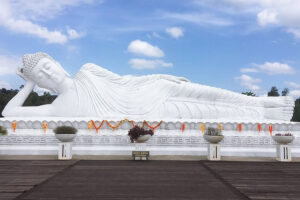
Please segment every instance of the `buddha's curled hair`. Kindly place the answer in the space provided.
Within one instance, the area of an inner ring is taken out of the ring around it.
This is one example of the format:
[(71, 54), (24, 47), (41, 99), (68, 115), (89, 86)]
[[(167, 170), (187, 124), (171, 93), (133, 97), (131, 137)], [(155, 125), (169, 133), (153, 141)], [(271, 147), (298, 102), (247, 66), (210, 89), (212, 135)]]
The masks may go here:
[(23, 65), (21, 69), (21, 74), (22, 72), (24, 76), (28, 78), (31, 78), (32, 74), (31, 72), (32, 70), (38, 63), (42, 58), (47, 58), (55, 62), (55, 61), (52, 57), (45, 53), (41, 52), (38, 52), (34, 54), (27, 54), (23, 56)]

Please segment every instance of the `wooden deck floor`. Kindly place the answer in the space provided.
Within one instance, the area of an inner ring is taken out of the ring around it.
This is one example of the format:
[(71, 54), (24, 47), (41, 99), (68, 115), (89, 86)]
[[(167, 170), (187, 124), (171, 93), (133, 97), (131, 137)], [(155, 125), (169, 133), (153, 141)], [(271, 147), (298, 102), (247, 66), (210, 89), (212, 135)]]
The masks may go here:
[(0, 163), (0, 200), (5, 199), (52, 199), (86, 199), (90, 200), (95, 199), (211, 199), (300, 199), (300, 163), (258, 162), (220, 162), (198, 161), (95, 161), (12, 161), (2, 160)]

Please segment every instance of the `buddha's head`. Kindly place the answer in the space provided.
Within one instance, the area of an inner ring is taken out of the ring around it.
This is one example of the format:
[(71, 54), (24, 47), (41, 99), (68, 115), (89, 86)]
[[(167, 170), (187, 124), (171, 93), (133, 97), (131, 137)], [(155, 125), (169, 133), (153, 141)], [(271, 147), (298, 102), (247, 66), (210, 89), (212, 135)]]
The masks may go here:
[(32, 54), (28, 54), (24, 55), (23, 60), (23, 67), (21, 68), (21, 72), (24, 76), (25, 78), (30, 80), (36, 83), (39, 87), (51, 90), (52, 91), (57, 91), (57, 90), (64, 81), (66, 78), (70, 76), (62, 67), (62, 66), (46, 53), (38, 52), (39, 53)]

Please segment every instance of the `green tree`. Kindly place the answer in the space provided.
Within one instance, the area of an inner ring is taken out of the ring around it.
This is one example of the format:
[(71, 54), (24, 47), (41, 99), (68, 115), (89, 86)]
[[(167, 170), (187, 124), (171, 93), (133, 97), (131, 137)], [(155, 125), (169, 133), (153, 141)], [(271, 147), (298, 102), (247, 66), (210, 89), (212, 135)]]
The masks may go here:
[[(48, 92), (46, 92), (42, 95), (40, 96), (35, 92), (31, 92), (30, 94), (24, 103), (23, 106), (37, 106), (47, 104), (49, 104), (53, 102), (57, 96), (56, 95), (52, 95)], [(17, 94), (19, 90), (8, 90), (4, 88), (3, 88), (1, 89), (0, 90), (0, 117), (4, 117), (2, 116), (2, 112), (7, 103)], [(20, 90), (22, 87), (21, 85)]]
[(289, 89), (288, 88), (284, 88), (282, 92), (282, 96), (287, 96), (289, 93)]
[(292, 121), (299, 122), (300, 122), (300, 96), (297, 100), (296, 98), (294, 112), (293, 114)]
[(268, 93), (268, 96), (280, 96), (278, 92), (277, 86), (276, 88), (274, 85)]
[(256, 96), (256, 94), (250, 91), (248, 92), (242, 92), (242, 94), (249, 96)]
[(18, 90), (8, 90), (4, 88), (0, 89), (0, 117), (2, 117), (2, 112), (7, 103), (17, 94)]

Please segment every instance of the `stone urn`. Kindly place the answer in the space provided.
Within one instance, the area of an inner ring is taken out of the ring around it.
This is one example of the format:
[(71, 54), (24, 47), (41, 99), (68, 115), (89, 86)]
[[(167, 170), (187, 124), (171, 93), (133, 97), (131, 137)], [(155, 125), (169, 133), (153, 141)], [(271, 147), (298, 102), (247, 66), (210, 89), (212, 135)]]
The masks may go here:
[(287, 136), (283, 135), (278, 136), (274, 135), (276, 136), (272, 136), (272, 139), (278, 143), (279, 144), (286, 145), (290, 143), (294, 140), (295, 137), (291, 135)]
[(148, 135), (143, 135), (138, 137), (135, 139), (133, 140), (137, 143), (144, 143), (148, 141), (150, 139), (151, 135), (147, 134)]
[(205, 135), (203, 136), (206, 141), (212, 144), (217, 144), (221, 141), (223, 140), (224, 136), (222, 135), (215, 136), (211, 135)]
[(67, 134), (55, 134), (55, 137), (60, 141), (64, 143), (73, 141), (73, 140), (76, 136), (76, 134), (69, 134), (65, 133)]
[(55, 137), (63, 143), (67, 143), (70, 142), (76, 137), (77, 129), (73, 127), (69, 126), (58, 126), (60, 127), (56, 127), (53, 131), (55, 133)]

